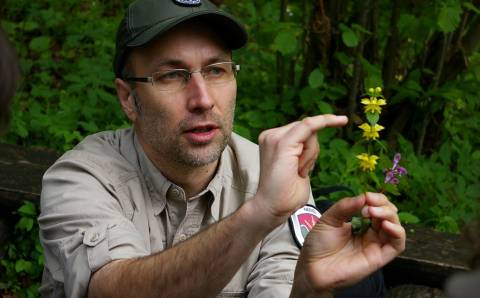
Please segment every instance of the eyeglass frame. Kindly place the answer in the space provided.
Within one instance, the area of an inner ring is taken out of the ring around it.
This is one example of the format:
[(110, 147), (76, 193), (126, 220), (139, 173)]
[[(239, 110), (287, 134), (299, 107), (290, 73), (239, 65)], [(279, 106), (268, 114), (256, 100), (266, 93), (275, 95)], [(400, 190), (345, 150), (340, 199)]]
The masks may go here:
[[(183, 77), (183, 81), (182, 85), (178, 89), (166, 90), (158, 90), (161, 91), (177, 91), (181, 90), (186, 87), (186, 86), (191, 79), (194, 73), (200, 73), (203, 79), (205, 79), (203, 72), (206, 68), (220, 64), (231, 64), (233, 76), (235, 79), (237, 74), (240, 70), (240, 65), (235, 63), (234, 61), (225, 61), (221, 62), (218, 62), (207, 65), (199, 69), (194, 70), (190, 70), (182, 68), (165, 70), (166, 71), (161, 71), (153, 72), (150, 76), (142, 77), (125, 77), (121, 79), (128, 81), (147, 83), (151, 83), (155, 88), (154, 76), (155, 74), (164, 72), (166, 74), (177, 71), (181, 71), (182, 74), (186, 74)], [(224, 83), (229, 82), (228, 80)]]

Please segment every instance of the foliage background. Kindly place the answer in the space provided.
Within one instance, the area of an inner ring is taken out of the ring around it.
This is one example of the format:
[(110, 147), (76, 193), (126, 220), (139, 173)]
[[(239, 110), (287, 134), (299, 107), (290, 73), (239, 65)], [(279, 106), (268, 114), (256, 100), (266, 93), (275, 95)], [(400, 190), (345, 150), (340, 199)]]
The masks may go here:
[[(354, 153), (361, 149), (357, 147), (361, 110), (357, 102), (368, 87), (382, 86), (389, 103), (381, 118), (381, 124), (386, 127), (382, 137), (391, 150), (382, 156), (379, 172), (386, 167), (394, 152), (399, 151), (411, 175), (400, 189), (402, 195), (395, 199), (402, 210), (418, 217), (421, 222), (442, 230), (455, 231), (478, 210), (480, 187), (478, 168), (480, 164), (479, 136), (480, 20), (479, 1), (384, 1), (380, 0), (333, 2), (298, 0), (266, 1), (215, 1), (244, 22), (250, 35), (249, 45), (235, 54), (235, 60), (243, 67), (238, 79), (239, 87), (235, 131), (255, 141), (260, 131), (310, 115), (321, 113), (349, 114), (350, 126), (343, 130), (326, 130), (320, 134), (322, 152), (313, 179), (314, 191), (336, 184), (348, 185), (356, 192), (366, 189), (358, 175)], [(25, 146), (43, 146), (63, 151), (72, 147), (88, 134), (129, 125), (116, 100), (111, 66), (116, 28), (128, 1), (26, 0), (6, 0), (1, 7), (2, 25), (15, 43), (21, 60), (23, 80), (13, 108), (14, 117), (5, 141)]]
[[(358, 103), (367, 88), (381, 86), (389, 104), (382, 113), (380, 123), (387, 128), (382, 133), (382, 141), (390, 150), (382, 154), (376, 174), (380, 176), (383, 168), (387, 168), (395, 152), (402, 152), (402, 163), (409, 171), (409, 177), (400, 185), (398, 196), (392, 198), (399, 207), (405, 222), (417, 222), (440, 230), (454, 232), (479, 213), (480, 179), (480, 119), (480, 0), (375, 0), (353, 1), (294, 0), (256, 1), (215, 0), (244, 22), (250, 38), (247, 47), (235, 53), (235, 61), (243, 66), (238, 79), (239, 86), (235, 131), (255, 141), (260, 131), (311, 115), (322, 113), (347, 114), (351, 119), (349, 127), (341, 130), (326, 129), (319, 134), (322, 151), (312, 178), (313, 190), (318, 199), (324, 199), (323, 188), (336, 185), (347, 185), (356, 193), (368, 188), (360, 177), (355, 156), (363, 148), (355, 141), (360, 138), (361, 108)], [(3, 141), (19, 145), (48, 147), (63, 151), (72, 147), (88, 134), (129, 125), (116, 100), (111, 66), (116, 28), (128, 2), (124, 0), (85, 1), (75, 0), (5, 0), (0, 3), (0, 15), (3, 27), (15, 44), (21, 60), (23, 79), (13, 107), (13, 118), (8, 132)], [(334, 199), (348, 194), (343, 191), (328, 196)]]

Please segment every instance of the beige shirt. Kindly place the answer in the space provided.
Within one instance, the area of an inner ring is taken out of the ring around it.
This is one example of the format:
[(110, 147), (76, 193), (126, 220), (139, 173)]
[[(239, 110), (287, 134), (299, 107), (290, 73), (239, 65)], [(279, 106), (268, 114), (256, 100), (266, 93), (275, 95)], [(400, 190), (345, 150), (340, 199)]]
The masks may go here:
[[(231, 214), (256, 193), (259, 174), (259, 159), (258, 146), (239, 136), (234, 134), (222, 155), (216, 174), (206, 189), (197, 196), (187, 199), (183, 190), (165, 178), (146, 156), (132, 129), (125, 129), (111, 132), (103, 132), (88, 137), (72, 150), (64, 154), (44, 175), (41, 199), (40, 238), (45, 251), (45, 268), (40, 292), (46, 297), (85, 297), (91, 274), (112, 260), (147, 256), (169, 248), (199, 232), (204, 228)], [(295, 267), (299, 252), (286, 222), (270, 233), (254, 250), (218, 297), (289, 297)]]

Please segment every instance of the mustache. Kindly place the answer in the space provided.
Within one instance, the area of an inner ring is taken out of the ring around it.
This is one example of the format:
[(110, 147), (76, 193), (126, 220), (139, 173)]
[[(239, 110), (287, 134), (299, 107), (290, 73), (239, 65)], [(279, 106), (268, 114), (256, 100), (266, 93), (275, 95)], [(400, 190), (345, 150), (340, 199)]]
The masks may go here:
[(205, 113), (192, 115), (180, 121), (179, 126), (178, 126), (180, 131), (184, 131), (189, 129), (199, 123), (206, 123), (204, 122), (212, 123), (220, 129), (223, 130), (225, 126), (225, 123), (223, 118), (219, 115), (211, 111)]

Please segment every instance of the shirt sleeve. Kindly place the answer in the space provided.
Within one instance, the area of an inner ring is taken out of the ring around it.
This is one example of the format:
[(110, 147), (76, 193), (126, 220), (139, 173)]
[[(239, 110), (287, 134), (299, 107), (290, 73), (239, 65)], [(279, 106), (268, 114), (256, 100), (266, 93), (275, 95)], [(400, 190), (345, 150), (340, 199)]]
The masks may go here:
[(102, 173), (98, 167), (89, 166), (88, 162), (77, 162), (67, 159), (63, 159), (54, 164), (44, 175), (41, 199), (41, 213), (39, 217), (40, 238), (45, 254), (45, 268), (41, 292), (43, 296), (56, 293), (52, 296), (81, 297), (86, 296), (89, 282), (92, 273), (111, 261), (117, 259), (135, 258), (148, 255), (147, 246), (143, 237), (137, 230), (132, 222), (128, 217), (133, 207), (129, 201), (120, 197), (117, 191), (117, 186)]
[[(293, 283), (295, 269), (300, 252), (300, 250), (295, 242), (287, 221), (270, 233), (262, 242), (258, 260), (250, 274), (247, 286), (248, 297), (255, 298), (278, 298), (289, 297)], [(308, 204), (314, 204), (313, 197), (311, 194)]]

